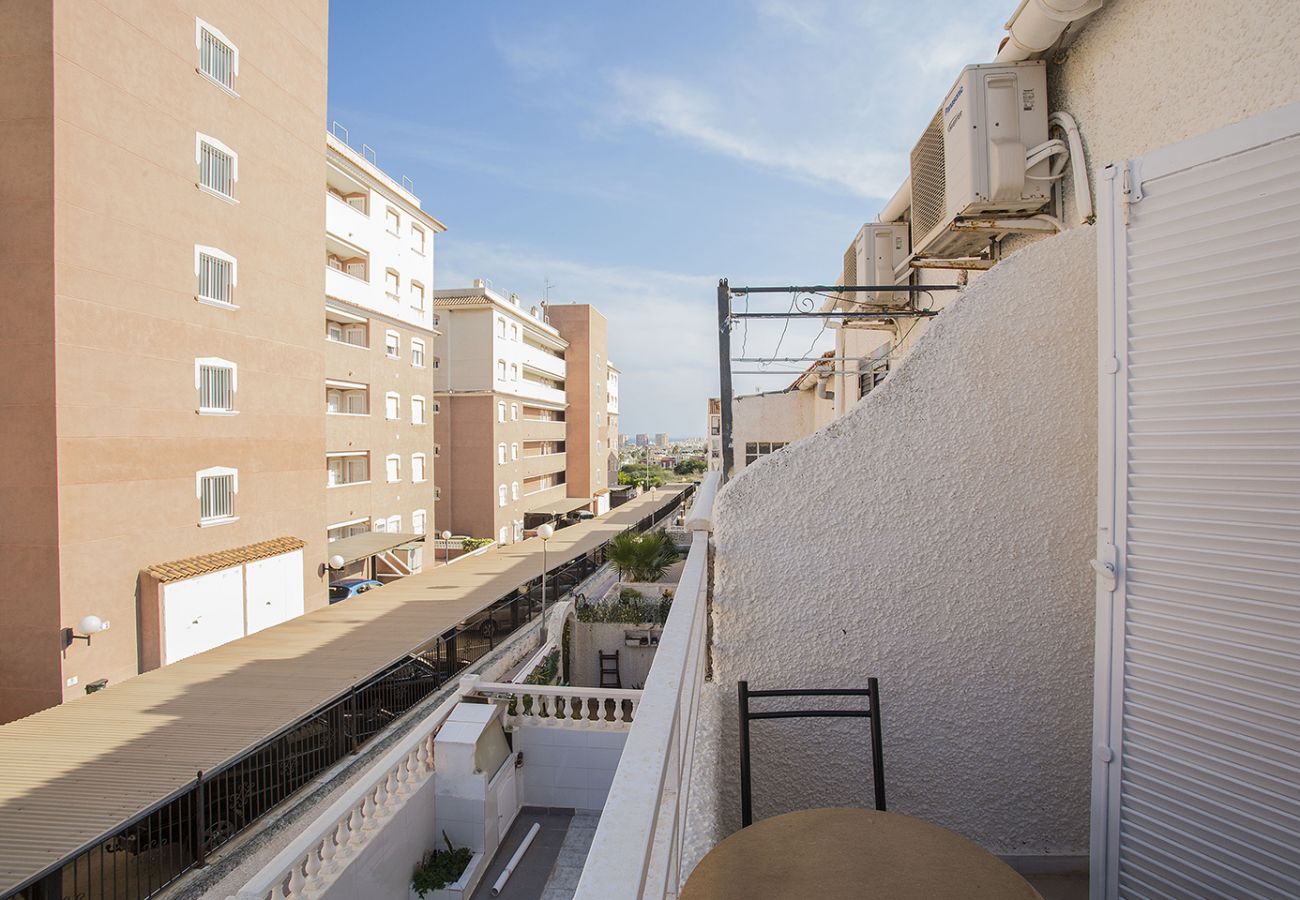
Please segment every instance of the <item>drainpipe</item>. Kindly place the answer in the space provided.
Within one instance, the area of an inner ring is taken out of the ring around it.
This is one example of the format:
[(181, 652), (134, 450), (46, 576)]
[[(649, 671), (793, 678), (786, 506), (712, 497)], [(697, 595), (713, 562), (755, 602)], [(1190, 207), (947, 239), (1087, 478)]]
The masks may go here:
[(1102, 7), (1103, 0), (1021, 0), (1020, 4), (1004, 26), (1008, 33), (995, 56), (995, 62), (1012, 62), (1030, 59), (1050, 49), (1060, 38), (1070, 24), (1092, 14)]

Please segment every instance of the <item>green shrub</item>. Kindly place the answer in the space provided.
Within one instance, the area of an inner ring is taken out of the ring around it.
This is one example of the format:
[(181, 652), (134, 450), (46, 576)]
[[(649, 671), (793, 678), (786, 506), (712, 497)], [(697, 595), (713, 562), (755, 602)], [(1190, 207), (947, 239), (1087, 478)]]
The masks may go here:
[(640, 591), (634, 588), (629, 587), (625, 587), (620, 590), (619, 597), (619, 601), (623, 603), (631, 603), (644, 599), (644, 594)]
[(412, 878), (412, 888), (421, 898), (429, 891), (441, 889), (457, 881), (468, 866), (473, 855), (472, 851), (467, 847), (454, 848), (445, 831), (443, 837), (447, 850), (435, 848), (426, 853), (414, 871)]
[(642, 597), (630, 602), (624, 602), (621, 594), (619, 600), (585, 604), (577, 607), (576, 616), (579, 621), (589, 623), (608, 623), (664, 625), (671, 609), (672, 598), (651, 599)]
[(464, 552), (468, 553), (486, 546), (491, 545), (495, 541), (491, 538), (465, 538), (462, 542), (462, 548)]

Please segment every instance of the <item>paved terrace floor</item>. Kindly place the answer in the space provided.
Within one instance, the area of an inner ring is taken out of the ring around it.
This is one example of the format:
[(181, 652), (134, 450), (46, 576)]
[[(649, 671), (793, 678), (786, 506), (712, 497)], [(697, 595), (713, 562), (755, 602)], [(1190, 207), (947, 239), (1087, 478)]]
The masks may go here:
[[(439, 566), (336, 605), (329, 606), (166, 667), (126, 680), (105, 690), (0, 727), (0, 893), (7, 890), (103, 834), (147, 806), (192, 782), (198, 770), (210, 771), (492, 603), (541, 572), (541, 540), (531, 539), (447, 566)], [(595, 548), (656, 510), (671, 505), (685, 486), (673, 486), (633, 499), (605, 516), (558, 530), (547, 546), (547, 563), (552, 569)]]

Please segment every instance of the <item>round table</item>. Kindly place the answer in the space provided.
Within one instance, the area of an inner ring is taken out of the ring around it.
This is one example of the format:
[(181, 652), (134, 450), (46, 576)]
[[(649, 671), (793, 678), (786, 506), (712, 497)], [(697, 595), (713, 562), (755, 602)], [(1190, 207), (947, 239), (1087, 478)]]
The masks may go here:
[(1039, 894), (1013, 869), (983, 848), (937, 825), (900, 814), (853, 808), (831, 808), (800, 811), (763, 820), (724, 839), (698, 863), (679, 896), (679, 900), (780, 900), (872, 898), (890, 900), (1042, 900)]

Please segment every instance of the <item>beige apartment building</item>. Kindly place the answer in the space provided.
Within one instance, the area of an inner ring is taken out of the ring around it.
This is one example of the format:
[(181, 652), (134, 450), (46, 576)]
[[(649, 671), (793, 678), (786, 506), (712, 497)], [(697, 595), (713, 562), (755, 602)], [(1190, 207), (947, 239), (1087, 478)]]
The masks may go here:
[(555, 327), (543, 320), (540, 308), (523, 309), (516, 297), (502, 297), (478, 280), (472, 288), (434, 291), (434, 307), (440, 318), (440, 331), (433, 344), (440, 363), (434, 374), (440, 449), (434, 462), (435, 482), (440, 486), (435, 504), (439, 530), (509, 543), (523, 539), (525, 529), (589, 503), (570, 500), (568, 489), (568, 408), (566, 351), (570, 345)]
[(617, 437), (617, 420), (611, 425), (608, 407), (608, 324), (606, 318), (590, 304), (550, 304), (545, 307), (546, 320), (554, 326), (568, 343), (566, 355), (568, 412), (567, 421), (568, 471), (568, 497), (575, 501), (587, 501), (592, 512), (598, 515), (609, 510), (609, 453)]
[[(396, 181), (332, 133), (326, 146), (325, 323), (325, 366), (323, 388), (326, 418), (325, 433), (326, 532), (329, 543), (363, 532), (422, 535), (434, 530), (434, 461), (439, 451), (434, 426), (438, 406), (434, 397), (434, 377), (441, 360), (434, 347), (438, 317), (433, 308), (433, 238), (446, 227), (423, 210), (410, 184)], [(348, 561), (334, 576), (359, 574), (402, 575), (420, 569), (420, 549), (398, 540), (393, 549)]]
[(0, 222), (0, 255), (9, 283), (0, 300), (8, 325), (0, 339), (0, 404), (9, 423), (0, 441), (10, 465), (0, 475), (0, 545), (12, 586), (0, 599), (0, 721), (11, 720), (325, 603), (323, 456), (320, 223), (324, 217), (322, 124), (326, 113), (327, 3), (317, 0), (287, 6), (242, 0), (197, 4), (10, 0), (0, 6), (0, 73), (11, 89), (0, 98), (0, 153), (6, 213)]

